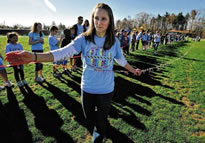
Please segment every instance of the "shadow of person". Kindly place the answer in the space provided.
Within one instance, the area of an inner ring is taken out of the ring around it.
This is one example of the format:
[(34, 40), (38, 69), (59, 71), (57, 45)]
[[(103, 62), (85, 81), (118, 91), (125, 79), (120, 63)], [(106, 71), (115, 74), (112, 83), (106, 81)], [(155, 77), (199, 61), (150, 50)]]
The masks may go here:
[[(144, 86), (142, 86), (142, 85), (131, 82), (121, 77), (117, 77), (115, 78), (116, 82), (116, 89), (117, 95), (121, 95), (120, 94), (125, 96), (126, 99), (129, 96), (133, 97), (137, 95), (142, 97), (143, 96), (149, 97), (151, 98), (157, 96), (168, 101), (174, 103), (172, 104), (184, 105), (183, 102), (178, 101), (175, 99), (165, 96), (158, 94), (151, 89), (151, 88)], [(121, 100), (125, 99), (120, 97), (122, 96), (117, 96), (116, 99), (117, 102), (122, 102)]]
[(134, 141), (133, 141), (126, 135), (117, 130), (117, 129), (113, 127), (109, 124), (107, 126), (106, 138), (108, 138), (112, 140), (112, 143), (134, 143)]
[[(88, 125), (83, 114), (83, 112), (81, 104), (73, 98), (72, 97), (72, 96), (63, 91), (59, 88), (51, 84), (46, 81), (45, 80), (44, 84), (40, 84), (41, 86), (51, 92), (58, 101), (69, 111), (73, 114), (75, 120), (81, 125), (88, 129), (88, 131), (92, 134), (93, 129)], [(66, 82), (64, 81), (62, 80), (62, 82)], [(59, 80), (61, 80), (60, 78)]]
[[(82, 108), (81, 104), (71, 97), (72, 96), (68, 94), (57, 87), (47, 82), (43, 82), (48, 85), (46, 86), (43, 84), (41, 84), (42, 87), (50, 91), (55, 97), (60, 102), (61, 102), (64, 107), (74, 115), (74, 119), (81, 125), (85, 127), (90, 133), (91, 135), (93, 131), (93, 127), (89, 125), (86, 121), (85, 117), (84, 117)], [(128, 142), (132, 142), (127, 136), (116, 129), (114, 127), (108, 126), (109, 134), (111, 130), (111, 133), (111, 134), (106, 137), (110, 138), (113, 142), (120, 141), (118, 140), (120, 138), (124, 141)], [(112, 135), (116, 135), (115, 137)], [(115, 138), (119, 138), (117, 139)]]
[[(75, 82), (73, 82), (77, 80), (74, 78), (77, 78), (72, 76), (74, 75), (70, 76), (70, 78), (74, 80), (74, 81), (66, 79), (66, 78), (62, 76), (55, 78), (57, 79), (68, 86), (69, 87), (76, 91), (76, 93), (77, 91), (80, 96), (81, 93), (80, 84)], [(47, 84), (52, 85), (47, 82), (44, 83), (48, 83), (46, 84), (49, 85)], [(43, 86), (43, 84), (39, 84), (42, 86)]]
[(11, 88), (7, 87), (6, 90), (7, 91), (8, 103), (7, 103), (3, 105), (0, 101), (0, 139), (2, 143), (12, 143), (32, 143), (32, 135), (28, 128), (28, 125), (25, 116), (24, 111), (19, 107), (18, 102)]
[(35, 127), (41, 131), (43, 135), (47, 136), (51, 136), (55, 138), (57, 142), (61, 143), (74, 142), (72, 138), (66, 133), (60, 129), (64, 122), (63, 121), (60, 117), (55, 110), (51, 109), (48, 108), (42, 96), (39, 96), (34, 93), (28, 85), (26, 85), (25, 88), (21, 87), (20, 90), (24, 96), (23, 102), (30, 110), (33, 113), (34, 117)]

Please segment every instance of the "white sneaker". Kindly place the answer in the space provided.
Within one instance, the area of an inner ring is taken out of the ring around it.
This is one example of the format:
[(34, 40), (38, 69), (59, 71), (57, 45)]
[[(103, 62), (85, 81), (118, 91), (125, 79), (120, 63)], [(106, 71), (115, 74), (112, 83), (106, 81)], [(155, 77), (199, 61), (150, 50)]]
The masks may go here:
[(23, 85), (27, 85), (27, 82), (24, 80), (22, 80)]
[(20, 88), (21, 87), (23, 86), (23, 82), (22, 81), (18, 81), (17, 84)]
[(42, 75), (40, 78), (42, 83), (43, 81), (44, 83), (45, 79)]
[(0, 86), (0, 91), (5, 89), (5, 86)]
[(8, 81), (3, 85), (6, 87), (13, 87), (14, 86), (13, 83), (12, 83), (9, 81)]

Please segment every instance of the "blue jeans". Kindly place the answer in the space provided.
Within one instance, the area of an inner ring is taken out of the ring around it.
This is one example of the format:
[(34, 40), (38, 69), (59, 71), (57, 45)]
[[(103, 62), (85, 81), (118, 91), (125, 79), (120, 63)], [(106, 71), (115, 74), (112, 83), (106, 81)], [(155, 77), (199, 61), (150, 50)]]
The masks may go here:
[(113, 94), (113, 92), (105, 94), (92, 94), (82, 91), (82, 97), (81, 95), (82, 104), (84, 115), (86, 119), (91, 130), (93, 129), (93, 141), (94, 143), (98, 143), (102, 142), (106, 132), (107, 118), (111, 105)]

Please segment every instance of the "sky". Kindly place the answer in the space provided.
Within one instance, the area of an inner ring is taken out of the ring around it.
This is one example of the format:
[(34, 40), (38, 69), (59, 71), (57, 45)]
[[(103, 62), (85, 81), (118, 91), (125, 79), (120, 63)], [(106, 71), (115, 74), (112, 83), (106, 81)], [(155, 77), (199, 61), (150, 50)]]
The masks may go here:
[(119, 19), (121, 20), (126, 17), (131, 16), (129, 17), (134, 18), (137, 13), (144, 12), (154, 15), (164, 15), (166, 12), (178, 14), (179, 12), (183, 12), (184, 15), (194, 9), (198, 10), (199, 9), (205, 9), (205, 0), (0, 0), (0, 6), (1, 4), (0, 13), (0, 24), (3, 24), (11, 26), (15, 24), (20, 24), (24, 26), (32, 26), (34, 22), (41, 22), (42, 24), (51, 25), (53, 20), (57, 25), (61, 22), (67, 26), (70, 26), (77, 23), (77, 17), (82, 16), (86, 19), (90, 20), (91, 14), (93, 9), (97, 3), (105, 3), (109, 5), (113, 11), (115, 21)]

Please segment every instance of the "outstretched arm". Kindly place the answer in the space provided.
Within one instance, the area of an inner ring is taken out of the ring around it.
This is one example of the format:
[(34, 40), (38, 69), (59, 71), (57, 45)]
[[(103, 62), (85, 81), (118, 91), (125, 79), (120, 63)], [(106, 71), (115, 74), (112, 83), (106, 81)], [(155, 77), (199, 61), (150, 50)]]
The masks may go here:
[(16, 65), (27, 64), (33, 62), (51, 62), (55, 61), (55, 62), (64, 60), (69, 58), (75, 54), (77, 54), (78, 53), (73, 46), (67, 45), (66, 47), (49, 52), (43, 53), (36, 53), (25, 51), (18, 51), (10, 52), (6, 54), (6, 60), (12, 65)]
[(25, 51), (13, 51), (15, 52), (10, 52), (6, 54), (6, 60), (12, 65), (16, 65), (27, 64), (33, 62), (52, 62), (53, 60), (54, 59), (52, 54), (48, 52), (46, 53), (36, 53)]

